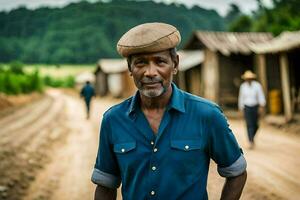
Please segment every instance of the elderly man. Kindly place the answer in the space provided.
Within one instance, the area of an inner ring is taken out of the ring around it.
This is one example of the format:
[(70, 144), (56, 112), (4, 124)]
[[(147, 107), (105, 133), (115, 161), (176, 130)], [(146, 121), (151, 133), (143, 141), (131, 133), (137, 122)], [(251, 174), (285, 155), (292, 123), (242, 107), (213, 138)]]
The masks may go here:
[(92, 181), (97, 185), (95, 196), (96, 200), (116, 199), (116, 190), (122, 182), (122, 196), (124, 200), (143, 200), (148, 199), (171, 200), (200, 200), (208, 198), (206, 189), (209, 164), (211, 157), (218, 165), (218, 173), (226, 179), (221, 198), (230, 200), (239, 199), (246, 180), (246, 162), (239, 146), (220, 109), (216, 104), (178, 89), (172, 82), (173, 76), (178, 71), (179, 59), (175, 49), (181, 39), (179, 31), (173, 26), (162, 23), (146, 23), (133, 28), (123, 35), (117, 45), (118, 53), (127, 58), (129, 70), (138, 89), (134, 96), (111, 108), (104, 114), (100, 132), (100, 145), (92, 177)]

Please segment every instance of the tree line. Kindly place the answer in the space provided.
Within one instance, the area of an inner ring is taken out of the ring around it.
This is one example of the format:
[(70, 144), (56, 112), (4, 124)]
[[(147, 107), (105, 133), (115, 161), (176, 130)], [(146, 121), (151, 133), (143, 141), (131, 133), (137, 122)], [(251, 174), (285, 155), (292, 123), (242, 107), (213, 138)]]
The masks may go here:
[(167, 5), (163, 3), (158, 3), (151, 1), (112, 0), (108, 2), (99, 1), (94, 3), (84, 1), (77, 3), (72, 3), (63, 8), (51, 8), (45, 7), (33, 10), (23, 7), (7, 12), (0, 12), (0, 62), (10, 62), (16, 60), (26, 63), (45, 63), (54, 64), (65, 63), (84, 64), (94, 63), (100, 58), (111, 58), (118, 57), (115, 47), (118, 40), (122, 34), (132, 27), (141, 23), (158, 21), (173, 24), (178, 28), (182, 35), (182, 40), (181, 45), (187, 41), (193, 31), (198, 30), (247, 32), (255, 31), (266, 32), (270, 32), (277, 35), (286, 30), (294, 31), (300, 29), (300, 0), (272, 0), (272, 7), (266, 7), (260, 0), (256, 0), (258, 5), (258, 9), (247, 15), (241, 12), (240, 8), (235, 4), (231, 4), (228, 12), (225, 17), (220, 16), (215, 10), (210, 10), (195, 6), (189, 9), (183, 5), (175, 3)]
[(177, 4), (172, 4), (168, 5), (151, 1), (137, 1), (113, 0), (109, 2), (101, 2), (91, 3), (84, 1), (77, 3), (73, 3), (63, 8), (47, 8), (47, 7), (31, 10), (23, 7), (7, 12), (0, 12), (0, 62), (9, 62), (13, 60), (17, 60), (26, 63), (95, 63), (99, 58), (112, 57), (118, 57), (117, 53), (115, 49), (116, 44), (121, 35), (130, 28), (141, 23), (158, 21), (173, 24), (180, 30), (183, 40), (182, 44), (186, 41), (191, 33), (196, 29), (209, 30), (225, 30), (225, 20), (214, 10), (208, 10), (195, 6), (189, 9), (183, 5)]
[(272, 0), (272, 7), (267, 7), (263, 4), (261, 0), (257, 0), (258, 9), (250, 15), (246, 15), (240, 12), (238, 8), (234, 13), (237, 17), (232, 21), (228, 28), (229, 31), (235, 31), (239, 32), (244, 31), (266, 32), (270, 32), (275, 35), (279, 35), (282, 31), (295, 31), (300, 30), (300, 0)]

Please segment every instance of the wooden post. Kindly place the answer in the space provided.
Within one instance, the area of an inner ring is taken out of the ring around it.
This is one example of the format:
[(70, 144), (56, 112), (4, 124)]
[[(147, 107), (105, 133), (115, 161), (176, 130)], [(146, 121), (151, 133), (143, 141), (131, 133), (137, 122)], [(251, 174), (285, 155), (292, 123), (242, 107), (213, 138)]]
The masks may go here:
[(219, 99), (218, 100), (219, 88), (219, 78), (218, 54), (217, 52), (213, 52), (209, 50), (205, 50), (205, 60), (203, 66), (203, 72), (201, 76), (204, 83), (204, 97), (210, 100), (214, 101), (218, 103)]
[(286, 53), (282, 53), (280, 56), (280, 63), (281, 79), (283, 96), (284, 108), (284, 112), (286, 120), (289, 121), (292, 119), (292, 113), (291, 98), (290, 87), (288, 61)]
[(259, 81), (261, 84), (263, 89), (266, 96), (268, 95), (267, 79), (266, 70), (266, 58), (264, 54), (259, 54), (258, 56), (257, 54), (257, 59), (258, 63), (257, 70)]
[(187, 91), (186, 84), (185, 75), (186, 71), (179, 71), (178, 73), (178, 77), (179, 81), (177, 82), (179, 82), (179, 86), (182, 90)]

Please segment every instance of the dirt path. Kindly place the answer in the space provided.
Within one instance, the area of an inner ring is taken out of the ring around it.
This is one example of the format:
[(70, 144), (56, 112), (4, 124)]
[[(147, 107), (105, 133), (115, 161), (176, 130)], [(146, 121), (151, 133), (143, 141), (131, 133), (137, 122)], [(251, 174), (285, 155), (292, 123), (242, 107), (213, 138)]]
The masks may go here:
[[(98, 133), (99, 125), (103, 112), (117, 101), (109, 99), (98, 99), (93, 102), (91, 120), (86, 120), (83, 102), (76, 96), (68, 95), (56, 90), (48, 91), (48, 96), (20, 109), (12, 114), (0, 119), (0, 200), (79, 200), (92, 199), (95, 187), (90, 180), (98, 145)], [(300, 151), (300, 137), (292, 134), (286, 134), (277, 129), (263, 125), (258, 133), (256, 150), (248, 150), (245, 130), (243, 122), (239, 120), (230, 120), (231, 126), (244, 150), (245, 155), (248, 162), (248, 180), (242, 198), (247, 200), (280, 199), (300, 199), (300, 175), (299, 171), (300, 161), (299, 155)], [(219, 199), (220, 194), (224, 180), (217, 175), (216, 166), (212, 162), (208, 182), (208, 190), (210, 199)]]
[(64, 144), (61, 148), (53, 150), (52, 161), (41, 173), (39, 173), (36, 179), (30, 187), (24, 200), (46, 199), (57, 200), (75, 200), (92, 199), (93, 197), (95, 186), (91, 183), (90, 179), (98, 146), (98, 135), (99, 123), (103, 113), (111, 103), (107, 101), (94, 101), (92, 106), (93, 110), (90, 121), (85, 119), (85, 114), (84, 105), (82, 101), (76, 97), (64, 95), (64, 100), (66, 104), (66, 115), (65, 124), (69, 129), (69, 135)]
[[(282, 132), (281, 130), (262, 124), (256, 139), (256, 148), (253, 150), (249, 150), (248, 147), (245, 129), (243, 122), (239, 120), (230, 120), (231, 127), (243, 149), (248, 165), (248, 179), (241, 199), (265, 200), (272, 199), (286, 199), (295, 200), (300, 199), (300, 174), (299, 169), (300, 163), (300, 159), (299, 155), (300, 151), (300, 140), (299, 136)], [(209, 186), (210, 196), (217, 200), (220, 193), (223, 180), (216, 175), (216, 166), (212, 164), (212, 169), (210, 172), (209, 180), (211, 180)]]

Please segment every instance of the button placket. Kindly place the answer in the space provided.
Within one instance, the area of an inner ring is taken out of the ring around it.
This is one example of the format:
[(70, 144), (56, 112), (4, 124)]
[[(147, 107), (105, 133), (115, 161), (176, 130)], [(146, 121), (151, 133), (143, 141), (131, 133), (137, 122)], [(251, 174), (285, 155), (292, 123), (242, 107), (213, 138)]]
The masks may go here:
[(156, 160), (158, 150), (157, 145), (155, 142), (155, 140), (151, 140), (153, 141), (150, 141), (152, 151), (151, 154), (150, 164), (149, 168), (150, 172), (151, 182), (152, 190), (149, 191), (151, 199), (155, 198), (156, 193), (155, 188), (156, 187), (152, 187), (155, 185), (156, 179), (155, 177), (157, 176), (157, 172), (156, 172), (158, 168), (157, 167), (156, 162), (157, 158)]

